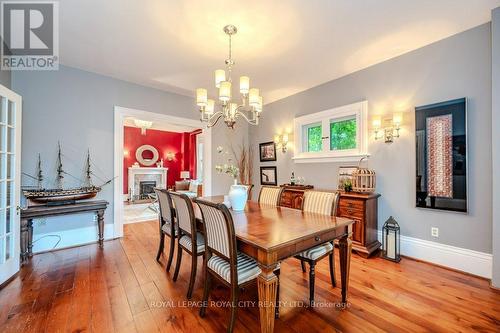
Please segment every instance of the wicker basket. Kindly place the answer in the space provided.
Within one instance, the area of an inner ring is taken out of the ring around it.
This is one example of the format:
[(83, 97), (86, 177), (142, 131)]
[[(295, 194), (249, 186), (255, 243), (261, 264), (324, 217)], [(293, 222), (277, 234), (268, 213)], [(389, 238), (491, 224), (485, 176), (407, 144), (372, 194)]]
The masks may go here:
[(352, 177), (352, 187), (353, 191), (358, 192), (370, 193), (375, 191), (376, 183), (376, 175), (375, 171), (367, 168), (361, 168), (360, 166), (362, 162), (366, 157), (363, 157), (359, 162), (357, 170), (353, 172)]

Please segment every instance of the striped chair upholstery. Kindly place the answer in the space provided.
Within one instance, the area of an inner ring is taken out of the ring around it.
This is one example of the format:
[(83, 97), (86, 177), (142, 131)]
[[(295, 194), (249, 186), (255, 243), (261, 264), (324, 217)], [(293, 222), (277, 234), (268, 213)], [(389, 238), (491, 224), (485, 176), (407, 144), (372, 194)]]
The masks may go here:
[(312, 248), (302, 252), (298, 254), (300, 256), (311, 260), (315, 260), (328, 253), (332, 251), (333, 249), (333, 245), (329, 242), (328, 242)]
[[(261, 273), (261, 269), (257, 265), (254, 259), (248, 256), (243, 253), (239, 252), (237, 255), (237, 259), (238, 285), (242, 284), (257, 277)], [(230, 264), (225, 260), (217, 255), (213, 255), (207, 262), (207, 266), (229, 283), (231, 283), (230, 268)]]
[(196, 200), (199, 206), (203, 216), (203, 221), (205, 228), (207, 245), (210, 250), (214, 250), (221, 254), (223, 257), (213, 253), (207, 261), (207, 267), (229, 283), (232, 283), (231, 278), (231, 263), (233, 259), (236, 263), (237, 283), (239, 285), (257, 277), (262, 272), (254, 259), (242, 253), (236, 252), (236, 238), (234, 232), (234, 228), (228, 228), (228, 224), (234, 224), (230, 214), (225, 215), (221, 209), (215, 206), (206, 204), (201, 200)]
[[(171, 224), (169, 223), (165, 223), (161, 228), (163, 231), (169, 235), (171, 235)], [(176, 229), (174, 229), (174, 235), (177, 235), (178, 233)]]
[(305, 212), (309, 212), (321, 214), (326, 215), (334, 215), (336, 211), (338, 202), (339, 196), (338, 192), (331, 192), (309, 191), (304, 192), (303, 211)]
[(170, 193), (166, 189), (154, 188), (157, 199), (159, 210), (159, 214), (160, 240), (158, 249), (156, 257), (156, 260), (159, 261), (164, 249), (165, 240), (165, 236), (172, 238), (170, 239), (169, 249), (166, 270), (169, 271), (172, 263), (174, 251), (175, 241), (177, 237), (178, 233), (178, 227), (175, 221), (175, 215), (173, 209), (173, 205)]
[(231, 256), (230, 249), (230, 236), (229, 231), (226, 224), (225, 217), (221, 210), (220, 210), (215, 207), (198, 202), (198, 204), (202, 213), (204, 225), (206, 229), (207, 239), (207, 245), (211, 248), (230, 259)]
[(174, 203), (175, 208), (178, 226), (181, 229), (190, 234), (192, 234), (191, 225), (191, 218), (187, 204), (188, 204), (185, 199), (178, 195), (172, 195), (173, 205)]
[[(205, 240), (203, 234), (197, 231), (196, 235), (197, 253), (200, 253), (205, 251)], [(182, 245), (186, 248), (191, 249), (192, 247), (192, 240), (190, 236), (184, 235), (186, 236), (183, 236), (179, 239), (179, 243)]]
[(264, 204), (266, 204), (276, 206), (278, 205), (280, 196), (282, 191), (282, 187), (270, 186), (262, 186), (261, 189), (259, 196), (259, 203)]
[(162, 189), (155, 189), (155, 192), (158, 198), (160, 213), (161, 216), (165, 222), (166, 223), (172, 223), (172, 211), (171, 200), (166, 192), (161, 190)]

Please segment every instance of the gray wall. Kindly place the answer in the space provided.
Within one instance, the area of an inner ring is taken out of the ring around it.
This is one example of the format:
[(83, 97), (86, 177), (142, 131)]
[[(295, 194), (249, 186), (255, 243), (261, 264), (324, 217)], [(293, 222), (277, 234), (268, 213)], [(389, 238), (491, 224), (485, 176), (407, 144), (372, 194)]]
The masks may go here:
[(493, 187), (493, 230), (492, 234), (493, 252), (493, 270), (492, 285), (500, 288), (500, 176), (498, 172), (500, 169), (500, 7), (492, 11), (492, 34), (491, 38), (492, 44), (492, 146), (492, 153)]
[[(404, 105), (404, 120), (401, 137), (392, 144), (374, 140), (371, 130), (368, 150), (371, 155), (368, 165), (377, 172), (377, 191), (382, 194), (379, 203), (379, 227), (392, 214), (400, 224), (404, 235), (484, 252), (491, 253), (491, 212), (492, 208), (491, 193), (492, 189), (491, 182), (491, 64), (490, 23), (475, 28), (385, 62), (264, 106), (262, 125), (250, 129), (250, 137), (254, 145), (273, 139), (273, 134), (287, 127), (293, 127), (293, 117), (365, 100), (369, 102), (369, 117), (380, 110), (390, 114), (400, 105)], [(469, 131), (469, 203), (470, 211), (468, 215), (419, 209), (415, 208), (415, 198), (414, 107), (460, 97), (469, 97), (468, 121)], [(278, 153), (278, 161), (274, 163), (260, 163), (255, 157), (255, 171), (262, 165), (278, 165), (278, 183), (288, 182), (291, 172), (306, 178), (306, 182), (322, 189), (334, 189), (337, 185), (337, 174), (339, 163), (294, 164), (291, 159), (293, 152)], [(430, 237), (433, 226), (440, 228), (439, 239)]]
[(5, 86), (10, 89), (11, 87), (11, 71), (5, 71), (0, 69), (0, 84)]
[[(111, 178), (113, 174), (113, 158), (114, 122), (113, 109), (115, 105), (188, 118), (197, 119), (199, 115), (192, 98), (150, 88), (61, 65), (59, 71), (18, 71), (12, 74), (12, 88), (23, 97), (22, 171), (33, 175), (36, 169), (37, 154), (41, 153), (45, 175), (49, 181), (54, 179), (57, 143), (61, 142), (64, 154), (64, 166), (67, 172), (77, 176), (82, 176), (86, 149), (90, 148), (93, 159), (98, 166), (97, 173), (101, 178)], [(90, 215), (76, 216), (35, 223), (35, 240), (39, 234), (59, 234), (65, 231), (83, 228), (95, 225)], [(114, 185), (104, 187), (98, 198), (107, 200), (111, 203), (107, 210), (105, 218), (106, 223), (113, 223), (113, 186), (122, 186), (114, 182)], [(34, 245), (37, 251), (52, 247), (56, 239), (48, 238)], [(78, 181), (68, 176), (65, 179), (67, 186), (78, 185)], [(219, 178), (226, 182), (227, 178), (214, 173), (213, 180), (214, 184), (220, 184)], [(214, 128), (214, 137), (221, 137), (222, 126)], [(224, 133), (225, 140), (230, 140), (235, 133)], [(223, 193), (223, 187), (215, 187), (215, 193)], [(23, 176), (23, 183), (28, 184), (31, 180)], [(64, 240), (59, 246), (67, 245)], [(69, 240), (70, 244), (79, 240)]]
[[(0, 84), (5, 86), (10, 89), (11, 87), (11, 71), (5, 71), (0, 69)], [(0, 36), (0, 43), (3, 43), (3, 41)], [(8, 46), (4, 45), (4, 49), (5, 48)]]

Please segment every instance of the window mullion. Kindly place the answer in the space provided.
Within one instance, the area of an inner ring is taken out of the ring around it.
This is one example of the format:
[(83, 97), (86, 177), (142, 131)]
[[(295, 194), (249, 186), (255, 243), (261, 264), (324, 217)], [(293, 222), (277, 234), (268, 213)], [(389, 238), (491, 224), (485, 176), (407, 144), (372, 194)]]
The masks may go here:
[(324, 139), (322, 139), (322, 152), (328, 152), (330, 147), (330, 133), (329, 118), (325, 118), (327, 119), (322, 119), (322, 138), (326, 138)]

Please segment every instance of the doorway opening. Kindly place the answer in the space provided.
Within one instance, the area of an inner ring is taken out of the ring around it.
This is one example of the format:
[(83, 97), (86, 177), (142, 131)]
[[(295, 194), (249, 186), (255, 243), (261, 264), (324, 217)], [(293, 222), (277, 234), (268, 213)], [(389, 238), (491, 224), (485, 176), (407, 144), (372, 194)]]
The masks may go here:
[(155, 187), (174, 190), (185, 193), (189, 196), (211, 195), (211, 176), (207, 165), (211, 160), (211, 149), (205, 149), (207, 142), (211, 142), (211, 129), (201, 129), (199, 121), (133, 109), (115, 106), (115, 163), (114, 230), (115, 237), (121, 237), (123, 233), (123, 224), (150, 221), (158, 218), (159, 209), (154, 191)]

